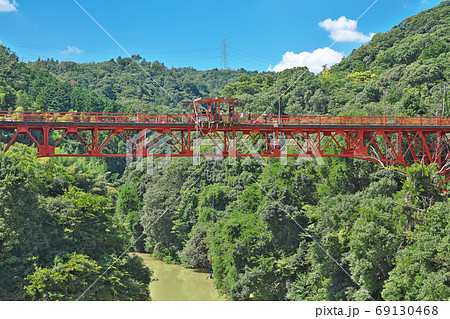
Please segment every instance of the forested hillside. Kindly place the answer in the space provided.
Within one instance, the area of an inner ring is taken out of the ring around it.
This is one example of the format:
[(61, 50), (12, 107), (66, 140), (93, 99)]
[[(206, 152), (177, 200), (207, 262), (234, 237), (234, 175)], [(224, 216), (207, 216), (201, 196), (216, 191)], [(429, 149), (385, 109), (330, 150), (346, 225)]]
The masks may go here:
[[(203, 96), (218, 96), (224, 85), (244, 74), (250, 76), (257, 73), (243, 70), (228, 70), (222, 71), (216, 70), (198, 71), (192, 68), (168, 68), (158, 61), (150, 62), (138, 56), (134, 55), (132, 60), (130, 57), (113, 59), (107, 62), (82, 64), (78, 64), (71, 62), (59, 62), (51, 60), (37, 61), (31, 65), (44, 68), (63, 81), (71, 81), (74, 85), (92, 90), (94, 92), (117, 102), (124, 106), (127, 112), (137, 112), (137, 87), (141, 86), (140, 99), (140, 111), (148, 113), (177, 113), (181, 111), (180, 104), (181, 100), (191, 100)], [(169, 97), (158, 85), (171, 95)]]
[[(279, 160), (231, 159), (202, 160), (201, 165), (193, 165), (192, 159), (160, 159), (153, 162), (153, 171), (148, 171), (145, 159), (125, 167), (125, 161), (110, 159), (36, 159), (36, 151), (18, 143), (0, 157), (0, 300), (74, 300), (132, 243), (132, 250), (150, 253), (166, 262), (179, 263), (189, 267), (207, 267), (212, 249), (215, 286), (233, 300), (450, 300), (450, 205), (443, 181), (436, 168), (418, 165), (407, 169), (382, 168), (378, 164), (349, 159), (291, 160), (284, 166)], [(138, 56), (139, 67), (129, 58), (117, 58), (106, 62), (81, 64), (49, 60), (23, 64), (7, 47), (0, 46), (0, 110), (123, 112), (136, 111), (137, 85), (141, 86), (140, 106), (142, 112), (180, 112), (180, 101), (205, 96), (237, 97), (253, 113), (278, 112), (276, 87), (280, 84), (282, 114), (381, 115), (442, 116), (442, 102), (449, 99), (441, 88), (450, 78), (450, 3), (445, 1), (438, 6), (405, 20), (388, 32), (375, 35), (371, 42), (354, 51), (340, 63), (316, 75), (305, 68), (292, 68), (279, 73), (220, 70), (198, 71), (191, 68), (168, 68), (158, 61), (150, 62)], [(150, 274), (138, 258), (122, 258), (85, 296), (85, 300), (147, 300)], [(176, 103), (152, 82), (141, 67), (168, 91)]]

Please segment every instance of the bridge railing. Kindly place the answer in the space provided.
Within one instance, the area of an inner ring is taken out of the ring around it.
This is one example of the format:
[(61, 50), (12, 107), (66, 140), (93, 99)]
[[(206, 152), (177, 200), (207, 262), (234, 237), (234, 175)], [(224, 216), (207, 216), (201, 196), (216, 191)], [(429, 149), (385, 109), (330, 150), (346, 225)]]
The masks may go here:
[[(28, 112), (0, 111), (0, 122), (18, 122), (79, 123), (139, 123), (178, 124), (195, 123), (194, 114), (159, 114), (115, 113), (97, 113), (75, 112)], [(280, 125), (340, 125), (365, 126), (450, 126), (450, 118), (444, 117), (390, 117), (350, 116), (320, 116), (284, 115), (280, 117)], [(279, 120), (277, 115), (261, 115), (236, 113), (233, 117), (227, 114), (221, 116), (221, 121), (225, 123), (235, 123), (251, 125), (277, 125)], [(197, 120), (206, 121), (210, 120), (207, 115), (200, 115)]]

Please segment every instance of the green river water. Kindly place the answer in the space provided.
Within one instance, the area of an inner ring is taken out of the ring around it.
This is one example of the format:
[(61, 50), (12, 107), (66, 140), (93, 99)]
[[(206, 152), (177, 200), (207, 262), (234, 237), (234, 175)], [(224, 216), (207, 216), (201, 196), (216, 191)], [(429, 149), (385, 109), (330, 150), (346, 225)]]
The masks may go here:
[(153, 272), (153, 280), (150, 285), (151, 296), (152, 300), (159, 301), (221, 301), (227, 299), (218, 293), (213, 284), (213, 280), (207, 279), (208, 273), (202, 270), (192, 269), (186, 268), (179, 265), (169, 264), (153, 258), (148, 254), (140, 253), (135, 254), (142, 257), (145, 263)]

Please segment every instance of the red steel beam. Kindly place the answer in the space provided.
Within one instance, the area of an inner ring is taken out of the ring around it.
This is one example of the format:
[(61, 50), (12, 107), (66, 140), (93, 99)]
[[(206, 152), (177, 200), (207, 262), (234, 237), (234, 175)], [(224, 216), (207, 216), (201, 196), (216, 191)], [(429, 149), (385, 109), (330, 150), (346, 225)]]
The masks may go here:
[[(97, 156), (109, 157), (114, 156), (125, 157), (160, 156), (177, 157), (198, 155), (209, 157), (214, 153), (211, 149), (216, 148), (215, 156), (232, 157), (345, 157), (374, 161), (390, 165), (396, 164), (406, 166), (420, 162), (427, 164), (436, 163), (445, 175), (449, 172), (450, 118), (432, 117), (339, 117), (313, 116), (283, 116), (279, 126), (276, 122), (278, 117), (252, 115), (238, 118), (238, 122), (224, 124), (218, 123), (204, 123), (200, 126), (194, 123), (192, 115), (166, 114), (118, 114), (96, 113), (66, 113), (0, 112), (0, 130), (6, 152), (20, 134), (27, 135), (30, 141), (37, 146), (39, 156), (78, 156), (82, 157)], [(71, 136), (75, 136), (84, 150), (85, 154), (70, 154), (60, 153), (63, 142)], [(116, 137), (124, 140), (129, 149), (114, 153), (108, 152), (108, 147)], [(147, 138), (148, 134), (156, 134), (156, 137)], [(160, 146), (169, 145), (164, 149)]]

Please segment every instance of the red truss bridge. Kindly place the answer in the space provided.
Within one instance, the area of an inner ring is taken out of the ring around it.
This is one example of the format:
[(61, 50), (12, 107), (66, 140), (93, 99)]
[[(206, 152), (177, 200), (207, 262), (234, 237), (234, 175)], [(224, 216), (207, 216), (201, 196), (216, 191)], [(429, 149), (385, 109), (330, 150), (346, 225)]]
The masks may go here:
[(231, 157), (346, 157), (378, 162), (384, 165), (397, 165), (408, 166), (414, 163), (436, 163), (441, 173), (450, 181), (449, 154), (450, 118), (440, 117), (362, 117), (340, 116), (298, 116), (258, 115), (245, 113), (239, 110), (239, 103), (234, 99), (217, 98), (213, 99), (202, 98), (189, 102), (193, 107), (178, 114), (136, 114), (33, 112), (0, 112), (0, 136), (3, 150), (7, 151), (16, 140), (36, 145), (40, 157), (61, 156), (92, 157), (145, 157), (149, 156), (160, 157), (214, 156)]

